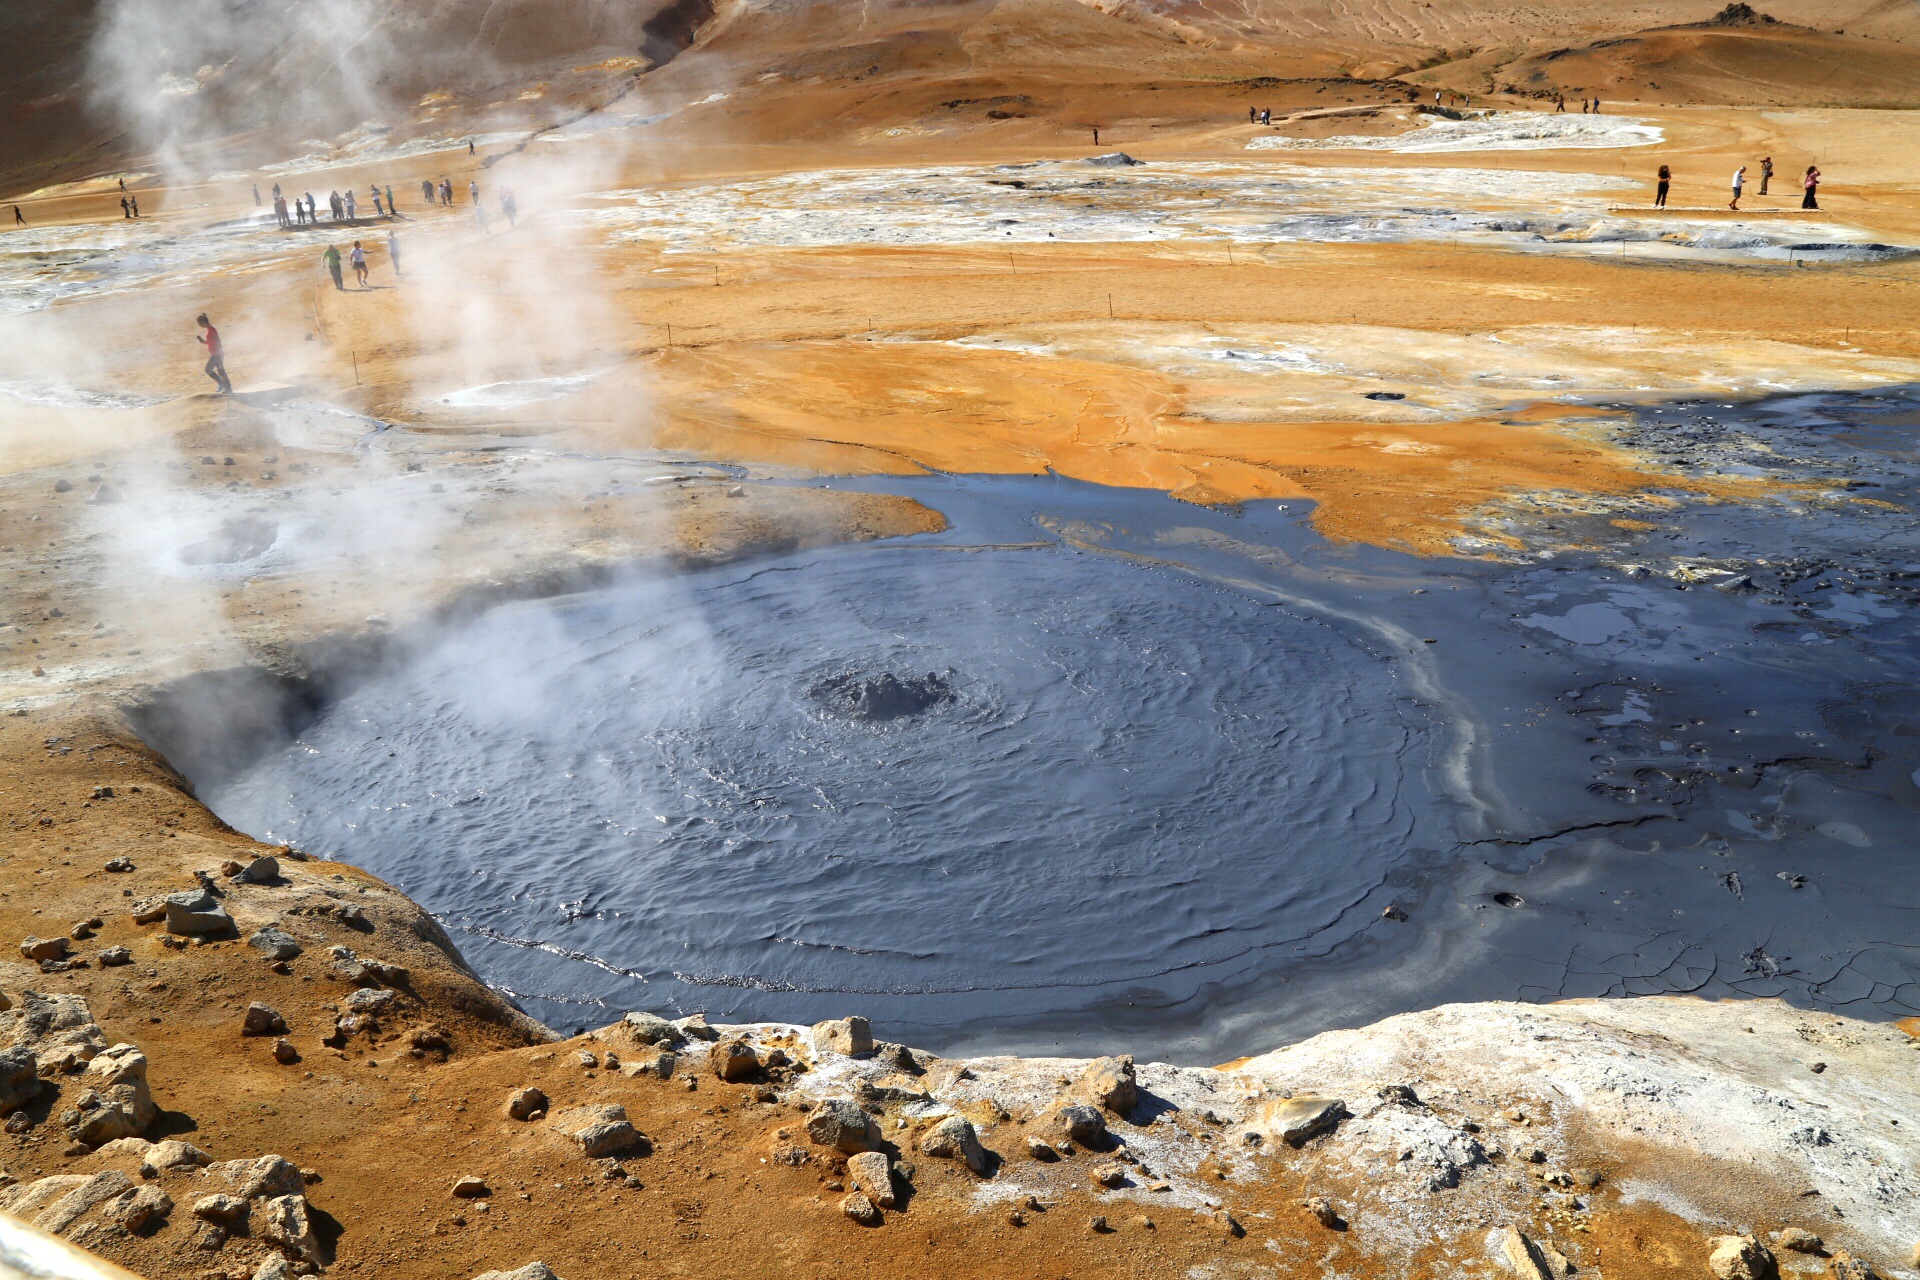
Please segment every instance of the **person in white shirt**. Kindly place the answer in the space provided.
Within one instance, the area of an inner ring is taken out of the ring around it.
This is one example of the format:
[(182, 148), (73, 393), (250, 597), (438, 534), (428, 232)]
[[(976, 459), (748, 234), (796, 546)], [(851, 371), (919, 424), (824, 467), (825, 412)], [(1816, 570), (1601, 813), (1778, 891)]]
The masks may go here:
[(1747, 170), (1745, 166), (1740, 166), (1733, 175), (1731, 182), (1732, 197), (1729, 206), (1730, 210), (1737, 210), (1739, 201), (1742, 195)]

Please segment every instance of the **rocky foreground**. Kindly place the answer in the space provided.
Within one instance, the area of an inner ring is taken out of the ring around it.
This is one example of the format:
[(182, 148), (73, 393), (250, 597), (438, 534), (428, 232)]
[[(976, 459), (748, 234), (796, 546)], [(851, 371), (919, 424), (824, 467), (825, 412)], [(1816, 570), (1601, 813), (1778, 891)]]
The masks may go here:
[(747, 1275), (1400, 1275), (1636, 1276), (1914, 1275), (1920, 1223), (1920, 1042), (1900, 1030), (1768, 1003), (1712, 1004), (1679, 999), (1444, 1007), (1314, 1039), (1221, 1068), (1014, 1058), (954, 1060), (886, 1042), (856, 1016), (815, 1026), (721, 1026), (641, 1012), (567, 1042), (520, 1014), (471, 975), (434, 921), (403, 895), (353, 869), (268, 849), (222, 827), (112, 719), (69, 723), (57, 734), (10, 716), (1, 728), (7, 844), (0, 919), (19, 958), (0, 967), (0, 1162), (6, 1170), (0, 1208), (148, 1276), (253, 1277), (325, 1273), (582, 1279), (700, 1267)]

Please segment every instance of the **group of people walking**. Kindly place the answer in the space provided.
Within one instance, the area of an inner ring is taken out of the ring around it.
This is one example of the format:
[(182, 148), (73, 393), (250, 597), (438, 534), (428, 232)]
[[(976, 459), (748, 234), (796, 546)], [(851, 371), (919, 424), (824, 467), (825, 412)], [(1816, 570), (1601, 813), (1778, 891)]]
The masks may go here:
[[(1600, 98), (1588, 99), (1583, 96), (1580, 100), (1582, 114), (1602, 114)], [(1555, 97), (1555, 113), (1563, 113), (1567, 111), (1566, 99), (1563, 93)]]
[[(1818, 210), (1818, 188), (1823, 176), (1817, 166), (1810, 163), (1801, 179), (1803, 198), (1800, 207), (1804, 210)], [(1672, 180), (1671, 167), (1663, 164), (1658, 168), (1654, 208), (1666, 208)], [(1730, 209), (1737, 212), (1747, 184), (1748, 166), (1742, 165), (1732, 175)], [(1760, 183), (1757, 195), (1767, 195), (1775, 172), (1774, 162), (1770, 155), (1760, 161)]]

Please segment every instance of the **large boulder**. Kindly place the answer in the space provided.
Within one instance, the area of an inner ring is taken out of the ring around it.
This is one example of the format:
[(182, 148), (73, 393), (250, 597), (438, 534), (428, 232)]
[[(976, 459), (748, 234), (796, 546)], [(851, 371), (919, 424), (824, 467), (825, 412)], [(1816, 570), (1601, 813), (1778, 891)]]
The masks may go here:
[(744, 1040), (728, 1037), (717, 1042), (709, 1055), (714, 1073), (722, 1080), (728, 1082), (738, 1082), (752, 1079), (761, 1069), (761, 1063), (753, 1047)]
[(1075, 1086), (1075, 1094), (1102, 1108), (1123, 1116), (1132, 1111), (1139, 1101), (1134, 1060), (1129, 1054), (1093, 1060), (1083, 1069)]
[(31, 1049), (42, 1072), (73, 1072), (107, 1047), (107, 1038), (93, 1019), (86, 1001), (78, 995), (66, 994), (45, 995), (31, 991), (22, 991), (19, 1006), (0, 1013), (0, 1039), (13, 1046)]
[(305, 1180), (298, 1167), (277, 1154), (268, 1154), (249, 1160), (220, 1161), (207, 1167), (208, 1177), (224, 1184), (241, 1200), (304, 1194)]
[(986, 1174), (990, 1166), (987, 1154), (979, 1141), (973, 1125), (964, 1118), (956, 1115), (944, 1118), (921, 1138), (918, 1148), (922, 1153), (932, 1157), (963, 1161), (971, 1171), (977, 1174)]
[(871, 1151), (850, 1156), (847, 1161), (847, 1170), (855, 1190), (864, 1194), (883, 1209), (896, 1207), (890, 1159), (885, 1152)]
[(307, 1202), (303, 1194), (291, 1194), (261, 1199), (253, 1204), (248, 1221), (248, 1230), (252, 1236), (280, 1248), (289, 1258), (317, 1265), (319, 1261), (319, 1241), (314, 1232)]
[(829, 1146), (849, 1155), (876, 1149), (880, 1145), (881, 1135), (875, 1121), (852, 1098), (830, 1098), (819, 1103), (807, 1116), (805, 1127), (811, 1141), (818, 1145)]
[(551, 1127), (576, 1142), (584, 1155), (593, 1158), (615, 1157), (637, 1151), (644, 1145), (645, 1139), (630, 1122), (624, 1107), (617, 1104), (575, 1106), (560, 1112), (550, 1119)]
[(811, 1028), (810, 1038), (815, 1052), (822, 1055), (860, 1056), (872, 1053), (874, 1049), (870, 1025), (866, 1018), (855, 1015), (844, 1018), (824, 1021), (816, 1024)]

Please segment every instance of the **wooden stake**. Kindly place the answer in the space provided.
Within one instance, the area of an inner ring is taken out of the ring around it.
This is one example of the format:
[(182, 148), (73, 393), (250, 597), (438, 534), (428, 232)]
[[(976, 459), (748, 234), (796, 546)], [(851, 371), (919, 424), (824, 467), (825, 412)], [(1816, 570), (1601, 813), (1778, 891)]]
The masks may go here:
[(358, 373), (357, 360), (357, 350), (352, 352), (353, 366), (354, 370), (355, 382), (356, 387), (360, 385), (360, 378)]

